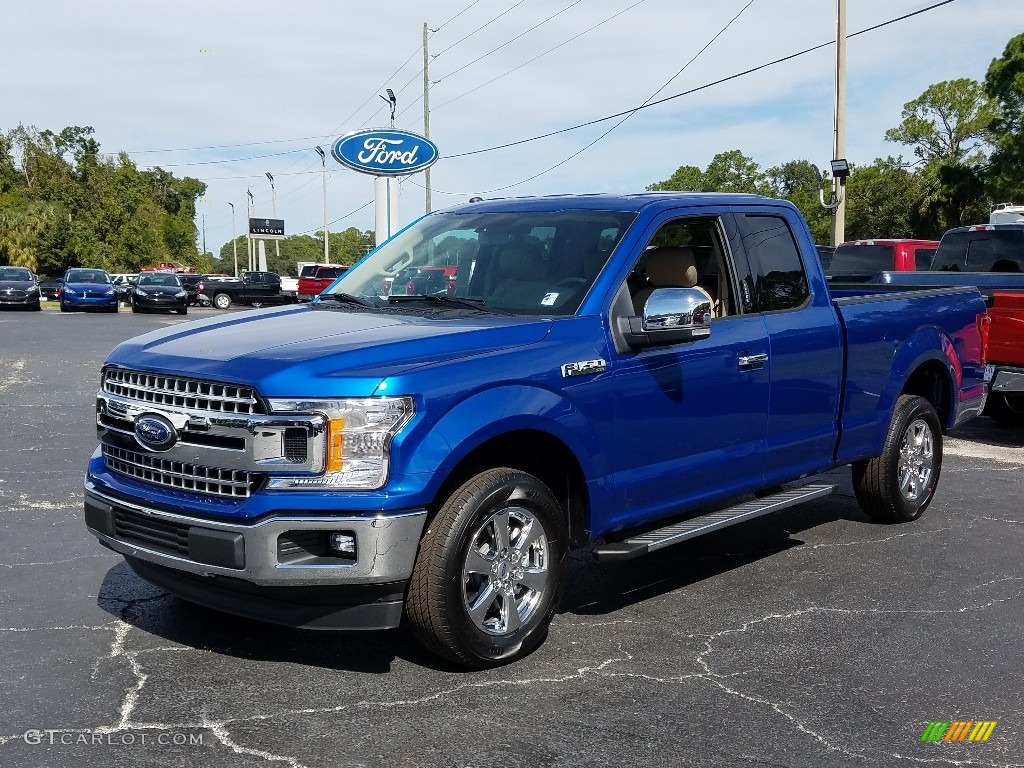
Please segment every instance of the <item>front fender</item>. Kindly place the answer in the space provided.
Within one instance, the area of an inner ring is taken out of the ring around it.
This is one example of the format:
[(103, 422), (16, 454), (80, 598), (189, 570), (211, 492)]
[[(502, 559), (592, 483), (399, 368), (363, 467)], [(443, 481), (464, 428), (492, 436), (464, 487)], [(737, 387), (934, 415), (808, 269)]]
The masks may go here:
[[(603, 474), (603, 461), (599, 440), (590, 417), (564, 394), (533, 385), (518, 384), (498, 386), (473, 393), (450, 408), (435, 422), (408, 458), (406, 473), (429, 475), (423, 488), (433, 498), (453, 469), (476, 449), (491, 439), (516, 431), (531, 430), (547, 433), (564, 444), (577, 459), (588, 481)], [(610, 425), (611, 411), (607, 414)]]

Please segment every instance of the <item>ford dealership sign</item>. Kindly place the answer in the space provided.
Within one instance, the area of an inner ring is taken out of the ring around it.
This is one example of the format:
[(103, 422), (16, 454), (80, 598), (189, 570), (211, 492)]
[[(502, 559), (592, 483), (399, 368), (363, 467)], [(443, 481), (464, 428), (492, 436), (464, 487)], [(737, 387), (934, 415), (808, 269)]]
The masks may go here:
[(338, 139), (332, 147), (332, 154), (337, 161), (357, 171), (377, 176), (393, 176), (410, 174), (423, 170), (433, 164), (439, 157), (438, 149), (429, 139), (411, 132), (391, 128), (387, 129), (369, 129), (355, 132)]

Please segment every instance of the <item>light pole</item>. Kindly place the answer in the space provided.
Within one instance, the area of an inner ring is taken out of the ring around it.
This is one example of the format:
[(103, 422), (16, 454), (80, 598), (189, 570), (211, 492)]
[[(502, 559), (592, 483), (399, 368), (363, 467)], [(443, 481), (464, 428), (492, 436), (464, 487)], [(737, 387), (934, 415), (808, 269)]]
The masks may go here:
[(251, 236), (251, 228), (252, 210), (254, 198), (250, 188), (247, 188), (247, 212), (248, 216), (247, 223), (247, 234), (246, 232), (247, 245), (248, 270), (253, 271), (253, 242)]
[(237, 244), (235, 222), (235, 205), (229, 201), (228, 204), (231, 208), (232, 212), (232, 239), (234, 258), (234, 276), (238, 278), (238, 265)]
[(328, 217), (327, 198), (326, 173), (326, 158), (325, 153), (320, 146), (315, 146), (314, 148), (321, 158), (322, 162), (322, 183), (323, 193), (324, 245), (324, 263), (330, 264), (329, 249)]
[[(273, 206), (273, 213), (275, 220), (277, 216), (276, 209), (276, 190), (273, 176), (268, 172), (265, 173), (270, 182), (272, 190)], [(279, 240), (275, 239), (275, 249), (278, 265), (280, 264), (280, 259)]]

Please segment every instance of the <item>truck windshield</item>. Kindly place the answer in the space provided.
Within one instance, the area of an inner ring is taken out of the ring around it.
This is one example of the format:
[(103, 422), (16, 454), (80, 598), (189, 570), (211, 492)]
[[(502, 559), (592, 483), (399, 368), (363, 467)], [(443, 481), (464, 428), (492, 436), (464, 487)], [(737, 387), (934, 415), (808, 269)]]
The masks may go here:
[(365, 298), (378, 307), (399, 300), (405, 306), (416, 297), (448, 297), (471, 300), (482, 308), (523, 315), (565, 316), (575, 313), (636, 213), (581, 210), (553, 212), (441, 213), (428, 215), (395, 237), (350, 270), (324, 296), (339, 293)]

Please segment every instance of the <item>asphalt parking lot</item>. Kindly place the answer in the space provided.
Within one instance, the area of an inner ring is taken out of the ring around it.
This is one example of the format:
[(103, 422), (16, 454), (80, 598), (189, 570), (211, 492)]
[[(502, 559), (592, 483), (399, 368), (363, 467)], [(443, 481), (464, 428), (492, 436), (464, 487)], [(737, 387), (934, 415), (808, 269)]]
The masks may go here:
[[(95, 443), (93, 409), (102, 358), (118, 341), (148, 330), (217, 313), (191, 309), (189, 317), (0, 312), (0, 658), (0, 765), (11, 766), (372, 766), (807, 766), (1024, 766), (1024, 493), (1024, 434), (979, 418), (948, 439), (939, 493), (921, 521), (891, 528), (868, 522), (856, 506), (846, 469), (830, 473), (838, 491), (822, 500), (620, 565), (597, 565), (585, 551), (572, 554), (568, 588), (545, 645), (520, 663), (481, 673), (448, 668), (421, 650), (403, 630), (371, 634), (310, 633), (245, 621), (192, 606), (147, 585), (85, 531), (81, 511), (83, 470)], [(921, 742), (929, 721), (997, 721), (986, 742)]]

